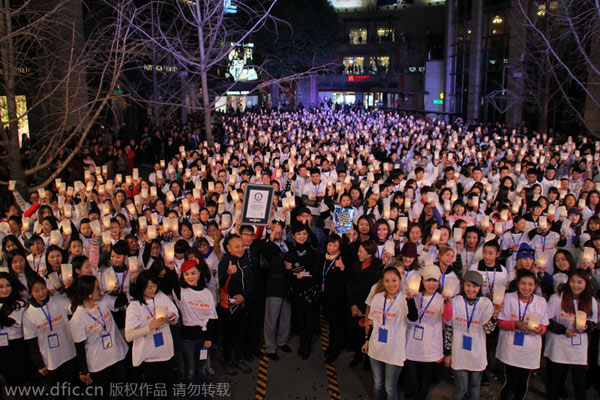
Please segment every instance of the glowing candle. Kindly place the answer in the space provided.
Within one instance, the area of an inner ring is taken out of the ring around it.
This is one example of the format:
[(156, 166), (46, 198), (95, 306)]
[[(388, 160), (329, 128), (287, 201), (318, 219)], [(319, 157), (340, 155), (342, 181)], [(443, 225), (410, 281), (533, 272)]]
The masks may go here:
[(139, 172), (138, 168), (134, 168), (132, 172), (132, 176), (133, 180), (136, 180), (136, 182), (139, 178)]
[[(87, 192), (91, 192), (93, 190), (94, 186), (94, 182), (92, 181), (88, 181), (86, 185), (86, 190)], [(42, 196), (41, 194), (40, 197)]]
[(61, 275), (64, 283), (65, 282), (69, 280), (72, 279), (73, 275), (73, 271), (72, 264), (61, 264)]
[(539, 266), (544, 267), (546, 267), (548, 263), (549, 259), (549, 254), (543, 251), (542, 251), (538, 253), (538, 255), (537, 262)]
[(148, 189), (149, 188), (142, 188), (141, 191), (141, 198), (143, 199), (147, 199), (149, 194)]
[(231, 196), (233, 201), (237, 203), (238, 202), (240, 201), (239, 193), (235, 190), (231, 192)]
[(199, 204), (194, 202), (190, 204), (190, 209), (192, 214), (195, 215), (199, 214), (199, 210), (200, 210)]
[(15, 189), (16, 183), (18, 181), (14, 180), (9, 180), (8, 190), (11, 191), (13, 191)]
[(447, 277), (444, 282), (443, 295), (447, 297), (453, 297), (455, 294), (459, 284), (459, 280), (449, 277)]
[(546, 217), (544, 216), (540, 216), (539, 219), (539, 225), (540, 229), (545, 230), (548, 228), (548, 222)]
[(49, 243), (52, 245), (58, 245), (60, 241), (61, 236), (59, 231), (57, 230), (52, 230), (50, 233), (50, 238)]
[(392, 256), (395, 254), (394, 247), (394, 242), (392, 241), (387, 241), (384, 246), (384, 251)]
[(415, 294), (418, 293), (420, 287), (421, 279), (421, 275), (416, 273), (414, 273), (409, 275), (408, 283), (408, 287), (411, 292)]
[(186, 199), (182, 199), (181, 203), (182, 207), (184, 213), (187, 213), (190, 209), (190, 205), (188, 200)]
[(494, 225), (495, 234), (497, 235), (501, 235), (503, 232), (503, 222), (496, 222)]
[(136, 209), (134, 205), (134, 204), (129, 203), (126, 207), (130, 215), (135, 215), (136, 213)]
[(114, 268), (106, 268), (103, 274), (104, 279), (105, 287), (110, 291), (118, 287), (118, 281), (115, 273), (113, 269)]
[(192, 225), (193, 233), (194, 237), (198, 238), (202, 236), (202, 228), (201, 224), (194, 224)]
[(145, 217), (142, 217), (138, 219), (138, 221), (139, 229), (143, 231), (147, 229), (147, 221)]
[(27, 231), (30, 229), (31, 221), (29, 217), (23, 217), (22, 220), (24, 230)]
[(447, 200), (444, 200), (444, 211), (449, 212), (451, 211), (451, 201), (449, 199), (445, 199)]
[(130, 272), (137, 272), (139, 265), (137, 257), (128, 257), (128, 265)]
[(224, 228), (229, 228), (231, 225), (231, 215), (229, 214), (223, 214), (221, 217), (221, 226)]
[(169, 218), (163, 218), (162, 223), (162, 228), (163, 232), (168, 232), (171, 228), (171, 219)]
[(174, 260), (174, 244), (172, 243), (168, 243), (164, 245), (165, 258), (167, 262), (173, 262)]
[(177, 219), (175, 218), (170, 218), (171, 222), (171, 230), (174, 232), (178, 232), (179, 224)]
[(167, 313), (168, 309), (167, 306), (157, 305), (155, 310), (156, 312), (155, 318), (157, 319), (162, 318), (166, 318)]
[(156, 226), (154, 225), (149, 225), (148, 227), (147, 225), (148, 236), (151, 240), (155, 239), (157, 236)]
[(213, 192), (214, 190), (214, 182), (208, 182), (208, 190), (209, 192)]
[(138, 194), (134, 196), (134, 204), (136, 205), (140, 205), (142, 204), (142, 200), (141, 195)]
[(110, 226), (111, 217), (109, 216), (104, 216), (102, 219), (103, 226), (106, 228), (109, 228)]
[(453, 237), (454, 243), (459, 242), (461, 241), (463, 236), (463, 232), (462, 228), (454, 228)]
[(483, 215), (481, 219), (481, 228), (483, 229), (487, 229), (490, 225), (490, 221), (489, 216), (485, 215)]
[(435, 229), (432, 234), (431, 240), (434, 242), (438, 242), (440, 240), (441, 234), (441, 230), (437, 229)]
[(98, 220), (94, 220), (90, 222), (90, 227), (95, 236), (100, 236), (102, 232), (102, 230), (100, 224)]
[(408, 227), (408, 217), (399, 217), (398, 222), (399, 227), (400, 231), (406, 231)]
[(71, 221), (66, 219), (61, 222), (63, 233), (67, 235), (71, 235), (72, 233)]
[(499, 285), (494, 285), (493, 290), (493, 303), (496, 304), (500, 304), (503, 302), (505, 294), (506, 287), (501, 284), (497, 284)]
[(175, 202), (176, 199), (172, 191), (168, 191), (166, 194), (167, 200), (171, 203)]
[(102, 214), (105, 215), (105, 216), (110, 214), (110, 208), (108, 204), (103, 204), (102, 207)]
[(48, 278), (51, 284), (54, 289), (60, 289), (62, 285), (59, 277), (57, 272), (53, 272), (48, 275)]
[(540, 314), (535, 312), (531, 312), (528, 318), (527, 325), (529, 329), (535, 329), (539, 326), (541, 318)]
[(584, 250), (583, 257), (583, 261), (586, 261), (593, 262), (595, 257), (595, 249), (590, 247), (585, 247)]
[(575, 315), (576, 327), (577, 330), (584, 330), (586, 327), (587, 315), (585, 311), (579, 310), (578, 310)]
[(159, 217), (157, 213), (152, 213), (151, 216), (152, 225), (156, 225), (155, 226), (159, 224)]
[(502, 210), (500, 213), (500, 219), (503, 221), (507, 221), (508, 219), (508, 210)]
[(126, 183), (127, 185), (131, 185), (132, 183), (132, 177), (129, 175), (127, 175), (126, 178)]
[(112, 240), (110, 231), (106, 231), (102, 232), (102, 240), (103, 244), (111, 245), (112, 244)]

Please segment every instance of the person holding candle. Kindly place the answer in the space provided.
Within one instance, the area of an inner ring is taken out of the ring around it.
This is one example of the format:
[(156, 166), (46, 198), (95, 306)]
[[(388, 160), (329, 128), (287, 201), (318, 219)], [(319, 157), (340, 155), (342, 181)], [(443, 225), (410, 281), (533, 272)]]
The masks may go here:
[(376, 257), (381, 260), (384, 265), (388, 262), (393, 255), (389, 250), (394, 249), (395, 245), (391, 237), (391, 231), (389, 225), (387, 221), (383, 219), (378, 219), (375, 223), (373, 231), (375, 235), (374, 240), (377, 246), (377, 250)]
[(427, 265), (421, 270), (422, 282), (422, 289), (415, 297), (415, 301), (418, 311), (418, 318), (414, 321), (410, 321), (407, 326), (406, 343), (406, 388), (405, 395), (409, 398), (415, 398), (419, 400), (425, 400), (429, 392), (431, 381), (436, 365), (444, 360), (443, 345), (443, 323), (442, 314), (444, 310), (444, 298), (440, 292), (440, 283), (441, 273), (439, 268), (434, 265)]
[(127, 298), (122, 291), (118, 296), (101, 296), (99, 283), (95, 277), (90, 275), (79, 276), (76, 283), (72, 306), (75, 310), (69, 324), (75, 345), (79, 370), (79, 378), (85, 385), (93, 384), (103, 387), (104, 393), (109, 392), (111, 382), (127, 382), (126, 366), (124, 361), (128, 351), (128, 347), (112, 316), (111, 312), (120, 307), (127, 305)]
[(536, 265), (536, 258), (535, 260), (536, 252), (526, 243), (522, 243), (517, 253), (517, 263), (513, 272), (509, 276), (508, 292), (513, 292), (517, 291), (517, 280), (516, 278), (518, 271), (523, 269), (532, 271), (537, 277), (539, 285), (536, 286), (536, 294), (542, 297), (544, 293), (551, 293), (553, 289), (552, 290), (553, 279), (551, 275), (546, 272), (542, 272)]
[(500, 331), (496, 354), (497, 359), (505, 364), (505, 382), (501, 391), (501, 400), (505, 400), (514, 395), (514, 399), (519, 400), (524, 399), (528, 389), (530, 375), (532, 371), (540, 367), (540, 363), (542, 344), (542, 336), (545, 332), (548, 324), (547, 304), (543, 297), (534, 294), (537, 284), (536, 276), (533, 272), (524, 269), (517, 272), (517, 292), (505, 294), (504, 307), (498, 316), (498, 325)]
[(598, 304), (593, 295), (590, 276), (588, 272), (582, 269), (576, 269), (560, 292), (553, 295), (548, 302), (548, 309), (549, 323), (544, 355), (547, 359), (548, 380), (547, 389), (548, 399), (559, 399), (564, 393), (564, 383), (569, 367), (571, 370), (576, 400), (586, 400), (586, 370), (588, 362), (588, 335), (598, 322)]
[(518, 215), (513, 220), (513, 225), (510, 230), (505, 232), (502, 236), (501, 245), (503, 258), (506, 259), (506, 265), (509, 275), (515, 268), (517, 261), (517, 256), (521, 243), (526, 242), (527, 238), (525, 235), (526, 221), (524, 216)]
[(15, 278), (17, 278), (24, 288), (24, 292), (19, 294), (23, 297), (27, 297), (29, 287), (29, 283), (32, 278), (38, 276), (31, 268), (28, 263), (26, 259), (25, 253), (19, 250), (14, 250), (5, 254), (6, 259), (9, 271), (9, 273), (13, 274)]
[[(453, 297), (459, 292), (460, 288), (458, 284), (461, 273), (461, 263), (458, 259), (458, 265), (455, 261), (455, 256), (456, 252), (451, 246), (442, 245), (439, 249), (437, 266), (439, 267), (442, 274), (440, 282), (441, 291), (449, 297)], [(451, 294), (446, 294), (444, 291), (445, 285), (448, 280), (454, 280), (457, 284)]]
[(367, 323), (365, 327), (366, 340), (362, 347), (362, 351), (369, 355), (374, 383), (374, 400), (383, 400), (385, 391), (388, 400), (398, 400), (398, 386), (397, 382), (406, 358), (407, 321), (417, 321), (418, 313), (415, 305), (414, 294), (409, 291), (404, 295), (401, 290), (402, 284), (402, 274), (394, 267), (388, 267), (383, 270), (382, 286), (383, 290), (375, 294), (372, 301)]
[(5, 272), (0, 272), (0, 361), (0, 376), (10, 385), (21, 385), (27, 382), (31, 377), (31, 368), (30, 359), (27, 346), (23, 338), (22, 319), (27, 304), (20, 294), (24, 289), (20, 282), (16, 278), (10, 274)]
[[(547, 222), (544, 227), (540, 222), (537, 227), (538, 228), (533, 229), (527, 234), (529, 243), (532, 248), (536, 250), (538, 261), (542, 258), (541, 252), (545, 254), (546, 264), (538, 266), (541, 272), (546, 272), (547, 269), (550, 274), (554, 272), (547, 267), (553, 268), (546, 261), (552, 259), (557, 248), (565, 246), (567, 242), (565, 237), (558, 233), (550, 230), (551, 224)], [(546, 217), (539, 217), (542, 218), (546, 219)]]
[(69, 326), (70, 302), (66, 296), (59, 294), (50, 295), (45, 280), (37, 276), (31, 279), (29, 289), (31, 297), (30, 304), (23, 314), (23, 327), (24, 339), (28, 344), (33, 363), (38, 373), (46, 378), (48, 386), (63, 382), (68, 382), (77, 387), (79, 381), (77, 371), (78, 370), (75, 347)]
[(132, 362), (134, 367), (140, 367), (146, 382), (154, 384), (164, 382), (169, 389), (171, 380), (172, 361), (174, 354), (173, 340), (169, 326), (178, 323), (178, 311), (175, 305), (165, 294), (158, 290), (158, 278), (150, 271), (142, 271), (136, 280), (131, 294), (133, 299), (127, 306), (125, 324), (125, 337), (128, 342), (133, 342), (132, 351)]
[[(124, 292), (131, 301), (129, 291), (132, 278), (125, 262), (128, 250), (127, 244), (124, 240), (120, 240), (111, 245), (110, 259), (105, 266), (99, 269), (100, 287), (105, 292)], [(126, 312), (125, 307), (119, 307), (112, 313), (119, 329), (123, 329), (125, 322), (125, 316)], [(115, 276), (116, 282), (107, 282), (107, 276)], [(110, 269), (113, 273), (106, 273)]]
[(463, 283), (460, 293), (450, 301), (450, 307), (445, 309), (444, 320), (452, 329), (451, 350), (451, 355), (445, 358), (446, 366), (451, 366), (454, 372), (454, 392), (452, 398), (456, 400), (462, 400), (468, 391), (470, 400), (479, 399), (482, 374), (487, 365), (486, 331), (493, 330), (496, 322), (496, 318), (502, 307), (502, 304), (495, 305), (486, 297), (482, 295), (481, 289), (483, 282), (482, 275), (475, 271), (467, 271), (463, 277)]
[(479, 263), (482, 258), (482, 248), (478, 245), (481, 241), (482, 233), (477, 227), (473, 226), (468, 226), (464, 234), (464, 245), (459, 251), (460, 257), (463, 264), (463, 271), (467, 270), (470, 267), (475, 264)]
[(27, 256), (27, 260), (29, 264), (36, 273), (40, 276), (46, 276), (46, 263), (44, 251), (45, 251), (45, 247), (43, 239), (38, 235), (32, 235), (29, 241), (29, 247), (32, 253)]
[(484, 281), (482, 288), (482, 294), (491, 298), (493, 291), (495, 285), (508, 285), (508, 273), (505, 267), (499, 262), (498, 258), (500, 254), (500, 246), (496, 240), (492, 240), (484, 243), (482, 251), (482, 260), (475, 264), (471, 265), (469, 269), (479, 272), (482, 276)]

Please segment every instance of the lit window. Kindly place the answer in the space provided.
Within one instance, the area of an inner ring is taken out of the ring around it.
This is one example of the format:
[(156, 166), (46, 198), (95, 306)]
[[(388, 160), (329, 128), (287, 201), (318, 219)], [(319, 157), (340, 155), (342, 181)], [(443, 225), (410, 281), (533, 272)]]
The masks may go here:
[(545, 16), (546, 10), (546, 5), (544, 4), (540, 4), (538, 7), (537, 15), (540, 16)]
[(361, 28), (353, 28), (355, 29), (350, 29), (349, 34), (349, 43), (352, 44), (358, 45), (359, 44), (366, 44), (367, 42), (367, 29)]
[(393, 29), (389, 28), (378, 28), (377, 31), (377, 38), (378, 42), (382, 43), (385, 42), (393, 42), (394, 40), (394, 33)]
[(365, 72), (364, 67), (365, 67), (364, 62), (364, 57), (344, 57), (343, 61), (344, 71), (345, 74), (355, 75), (356, 74), (361, 74)]
[(371, 57), (369, 60), (369, 70), (366, 72), (373, 73), (385, 73), (387, 72), (389, 67), (390, 57), (384, 56), (386, 57)]

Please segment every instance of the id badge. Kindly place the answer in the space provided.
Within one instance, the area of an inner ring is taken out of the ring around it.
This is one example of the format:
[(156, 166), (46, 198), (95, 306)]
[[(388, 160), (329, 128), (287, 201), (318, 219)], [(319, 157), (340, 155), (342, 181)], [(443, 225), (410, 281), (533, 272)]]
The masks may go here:
[(206, 360), (208, 356), (208, 349), (204, 348), (201, 348), (200, 351), (199, 356), (199, 360)]
[(1, 334), (0, 335), (0, 347), (8, 347), (9, 345), (9, 340), (8, 333), (3, 333)]
[(388, 330), (385, 328), (380, 327), (378, 333), (378, 341), (381, 343), (387, 343), (388, 339)]
[(573, 346), (578, 346), (582, 344), (582, 335), (583, 334), (579, 333), (574, 336), (571, 337), (571, 341)]
[(155, 347), (159, 347), (163, 345), (164, 344), (164, 340), (162, 332), (158, 332), (153, 335), (154, 343)]
[(515, 332), (514, 335), (514, 339), (513, 344), (516, 346), (522, 346), (524, 345), (524, 341), (525, 335), (523, 332)]
[(424, 327), (417, 325), (416, 324), (414, 328), (414, 332), (413, 336), (415, 340), (417, 340), (422, 341), (424, 336)]
[(49, 334), (47, 338), (48, 338), (48, 344), (50, 349), (58, 348), (59, 346), (59, 341), (58, 334), (56, 333), (52, 334)]
[(463, 350), (470, 351), (472, 350), (472, 337), (465, 335), (463, 335)]
[(103, 349), (108, 349), (113, 347), (113, 345), (111, 335), (110, 333), (106, 333), (101, 336), (102, 339)]

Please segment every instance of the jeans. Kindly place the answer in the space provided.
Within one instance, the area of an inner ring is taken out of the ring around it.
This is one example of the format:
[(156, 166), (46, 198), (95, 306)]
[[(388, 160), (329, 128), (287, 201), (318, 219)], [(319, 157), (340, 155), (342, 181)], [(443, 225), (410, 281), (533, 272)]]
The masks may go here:
[(373, 396), (374, 400), (384, 400), (384, 387), (388, 400), (398, 400), (398, 380), (403, 367), (385, 363), (371, 358), (370, 361), (374, 384), (374, 394)]
[(452, 398), (454, 400), (462, 400), (469, 390), (469, 395), (467, 398), (471, 400), (476, 400), (480, 398), (480, 394), (482, 371), (454, 370), (454, 390)]
[(182, 338), (181, 345), (183, 356), (185, 381), (187, 384), (196, 385), (202, 385), (206, 380), (206, 360), (199, 360), (200, 351), (204, 346), (204, 339), (195, 339), (191, 340)]

